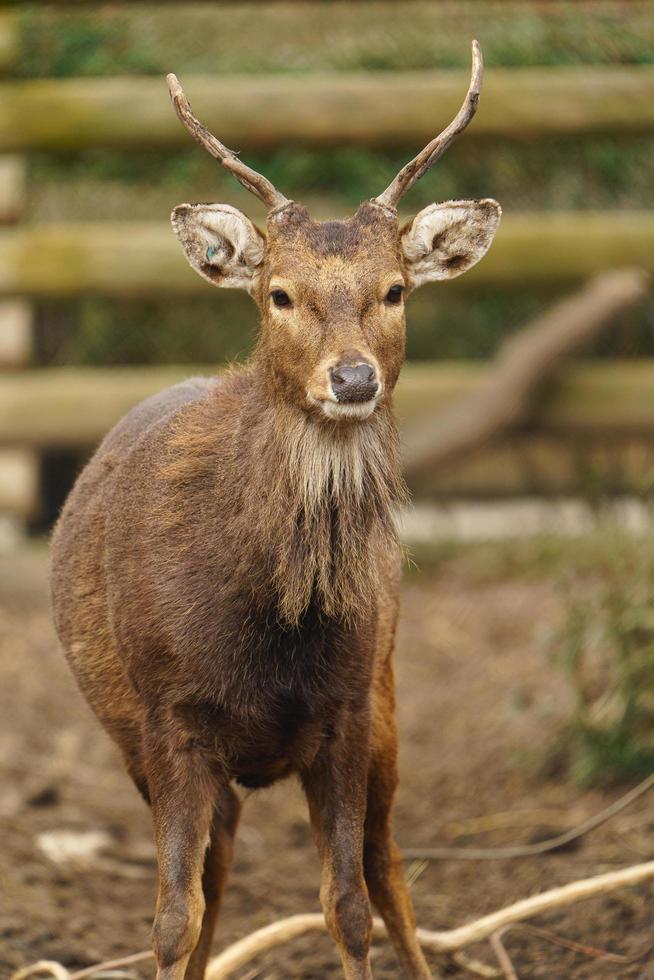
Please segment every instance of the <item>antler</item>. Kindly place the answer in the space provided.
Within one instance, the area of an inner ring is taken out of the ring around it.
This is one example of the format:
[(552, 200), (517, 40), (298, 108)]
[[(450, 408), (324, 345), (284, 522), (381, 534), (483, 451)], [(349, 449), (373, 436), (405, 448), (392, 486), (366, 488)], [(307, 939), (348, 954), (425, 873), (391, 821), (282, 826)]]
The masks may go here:
[(176, 74), (170, 73), (167, 78), (169, 92), (178, 117), (193, 138), (238, 179), (241, 184), (271, 208), (277, 208), (289, 203), (288, 199), (278, 191), (268, 179), (243, 163), (234, 152), (223, 144), (201, 124), (194, 115)]
[(477, 110), (480, 94), (483, 75), (483, 58), (479, 42), (475, 40), (472, 43), (472, 69), (470, 85), (464, 101), (454, 120), (413, 159), (403, 167), (385, 191), (373, 200), (380, 205), (387, 207), (395, 207), (400, 199), (437, 161), (461, 132), (465, 129)]

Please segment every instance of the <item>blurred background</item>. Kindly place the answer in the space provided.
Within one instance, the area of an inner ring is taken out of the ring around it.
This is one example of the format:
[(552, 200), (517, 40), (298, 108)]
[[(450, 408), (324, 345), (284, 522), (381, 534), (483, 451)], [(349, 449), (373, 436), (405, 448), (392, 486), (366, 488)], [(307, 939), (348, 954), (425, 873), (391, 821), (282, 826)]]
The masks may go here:
[[(408, 301), (407, 370), (398, 390), (398, 413), (409, 444), (414, 426), (439, 426), (492, 376), (501, 346), (593, 277), (624, 267), (654, 269), (654, 3), (617, 0), (590, 2), (399, 2), (0, 3), (0, 718), (0, 768), (8, 778), (0, 799), (9, 913), (0, 929), (0, 964), (13, 968), (41, 956), (80, 966), (146, 945), (155, 874), (147, 821), (108, 743), (86, 712), (59, 660), (46, 606), (46, 536), (79, 468), (108, 428), (136, 401), (188, 375), (247, 357), (256, 328), (255, 305), (241, 292), (215, 291), (189, 269), (167, 221), (171, 208), (182, 201), (225, 201), (263, 221), (262, 206), (189, 139), (170, 106), (164, 75), (177, 72), (199, 119), (291, 198), (307, 203), (317, 218), (350, 215), (453, 117), (468, 84), (471, 38), (482, 43), (487, 70), (479, 112), (465, 134), (402, 203), (407, 217), (434, 200), (495, 196), (505, 213), (490, 255), (460, 280), (423, 288)], [(471, 818), (518, 809), (522, 821), (497, 820), (480, 840), (489, 844), (544, 836), (588, 815), (654, 767), (654, 309), (643, 285), (539, 377), (520, 413), (464, 451), (409, 470), (415, 506), (401, 526), (416, 567), (407, 568), (398, 668), (403, 739), (403, 783), (397, 812), (401, 844), (480, 843)], [(244, 827), (223, 936), (234, 938), (284, 912), (316, 906), (317, 870), (306, 866), (311, 847), (300, 798), (272, 792), (254, 803)], [(420, 924), (455, 924), (543, 886), (543, 859), (510, 866), (410, 865)], [(643, 803), (618, 830), (601, 831), (574, 854), (547, 858), (549, 884), (653, 854), (653, 823)], [(569, 915), (568, 932), (583, 937), (600, 922), (608, 943), (637, 954), (648, 932), (647, 885), (625, 898)], [(519, 936), (514, 942), (523, 977), (616, 977), (616, 966)], [(332, 948), (315, 943), (278, 956), (251, 977), (337, 977)], [(86, 859), (55, 835), (88, 833), (100, 834)], [(377, 977), (397, 976), (386, 948), (377, 953)], [(619, 977), (651, 976), (641, 963), (619, 967)]]

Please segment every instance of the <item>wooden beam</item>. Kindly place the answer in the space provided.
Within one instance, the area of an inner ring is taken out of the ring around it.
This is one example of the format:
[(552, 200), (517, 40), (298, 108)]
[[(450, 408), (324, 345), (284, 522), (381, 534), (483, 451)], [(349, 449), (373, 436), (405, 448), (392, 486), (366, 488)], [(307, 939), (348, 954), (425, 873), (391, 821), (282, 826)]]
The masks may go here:
[(588, 433), (536, 432), (521, 432), (499, 437), (466, 456), (438, 469), (427, 469), (409, 480), (412, 492), (419, 498), (433, 498), (500, 499), (514, 497), (569, 495), (590, 498), (599, 494), (610, 496), (635, 494), (641, 496), (644, 488), (651, 486), (651, 475), (654, 470), (654, 435), (631, 436), (620, 433), (609, 435), (594, 432), (590, 439)]
[(0, 514), (7, 513), (24, 520), (34, 517), (38, 513), (39, 497), (39, 468), (38, 457), (28, 449), (14, 448), (1, 448), (0, 453)]
[[(453, 117), (467, 88), (467, 73), (455, 71), (414, 71), (296, 75), (190, 76), (181, 79), (196, 114), (225, 144), (242, 149), (279, 147), (289, 142), (317, 145), (421, 146)], [(44, 149), (66, 151), (99, 146), (120, 148), (188, 146), (189, 138), (171, 108), (163, 78), (117, 77), (113, 78), (56, 79), (3, 82), (0, 86), (0, 151)], [(585, 66), (577, 68), (532, 68), (496, 69), (487, 73), (480, 111), (465, 137), (528, 138), (566, 134), (651, 132), (654, 127), (654, 67)]]
[[(26, 226), (0, 230), (0, 296), (71, 297), (89, 293), (127, 297), (143, 297), (155, 294), (199, 294), (212, 288), (191, 270), (167, 222), (73, 222)], [(544, 289), (570, 286), (611, 267), (633, 265), (654, 272), (654, 212), (618, 212), (537, 213), (505, 215), (493, 246), (482, 262), (466, 276), (438, 286), (439, 290), (473, 289), (477, 287)]]
[(33, 313), (31, 304), (23, 299), (6, 299), (0, 301), (0, 368), (11, 368), (24, 367), (31, 362), (34, 354), (33, 335)]
[[(210, 375), (218, 370), (203, 366), (124, 368), (50, 368), (5, 375), (0, 388), (0, 445), (45, 448), (80, 448), (93, 446), (126, 411), (145, 397), (195, 374)], [(585, 434), (595, 437), (638, 435), (654, 436), (654, 364), (650, 361), (622, 361), (576, 364), (559, 372), (529, 416), (529, 428), (563, 437)], [(476, 391), (487, 373), (484, 364), (460, 362), (406, 364), (396, 396), (399, 419), (405, 425), (424, 414), (447, 409), (465, 393)]]

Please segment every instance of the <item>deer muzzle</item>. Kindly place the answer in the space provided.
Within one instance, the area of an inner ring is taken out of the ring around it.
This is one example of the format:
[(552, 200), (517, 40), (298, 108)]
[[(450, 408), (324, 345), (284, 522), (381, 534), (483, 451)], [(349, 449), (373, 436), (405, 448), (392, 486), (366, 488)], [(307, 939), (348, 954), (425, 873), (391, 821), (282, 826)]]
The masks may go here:
[(367, 362), (363, 362), (352, 365), (347, 364), (334, 367), (329, 370), (331, 388), (338, 404), (352, 404), (369, 402), (377, 396), (380, 387), (376, 369), (373, 365)]

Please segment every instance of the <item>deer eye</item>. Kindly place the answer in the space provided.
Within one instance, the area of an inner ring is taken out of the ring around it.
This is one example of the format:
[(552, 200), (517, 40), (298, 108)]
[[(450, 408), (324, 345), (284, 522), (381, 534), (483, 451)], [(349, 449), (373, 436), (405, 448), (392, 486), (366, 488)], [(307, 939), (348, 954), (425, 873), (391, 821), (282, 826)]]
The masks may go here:
[(288, 294), (284, 290), (278, 289), (271, 292), (271, 297), (275, 306), (281, 308), (291, 306), (291, 300)]
[(402, 299), (404, 287), (402, 284), (396, 284), (390, 288), (385, 298), (388, 303), (395, 305), (399, 304)]

